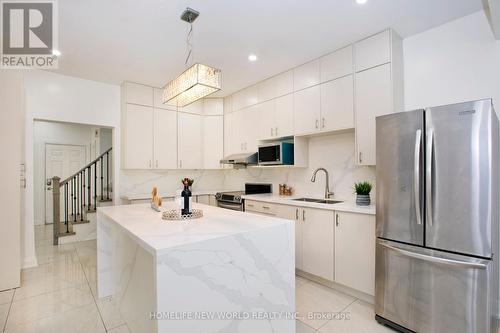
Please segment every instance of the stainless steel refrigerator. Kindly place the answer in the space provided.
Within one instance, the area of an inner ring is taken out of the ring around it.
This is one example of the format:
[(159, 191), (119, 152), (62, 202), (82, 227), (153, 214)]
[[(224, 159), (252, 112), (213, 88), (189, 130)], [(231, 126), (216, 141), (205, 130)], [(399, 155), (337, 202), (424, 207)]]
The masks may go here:
[(377, 172), (376, 223), (377, 240), (376, 251), (376, 284), (375, 309), (377, 321), (403, 332), (434, 333), (496, 333), (496, 316), (498, 312), (499, 286), (499, 179), (499, 124), (490, 99), (381, 116), (376, 119)]

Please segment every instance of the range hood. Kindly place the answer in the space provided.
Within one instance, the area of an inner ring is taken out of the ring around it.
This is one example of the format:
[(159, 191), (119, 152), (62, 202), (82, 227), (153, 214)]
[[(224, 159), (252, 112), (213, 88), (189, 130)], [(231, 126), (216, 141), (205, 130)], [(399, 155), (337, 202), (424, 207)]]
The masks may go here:
[(256, 165), (258, 160), (258, 156), (257, 152), (252, 152), (254, 153), (247, 153), (233, 154), (225, 157), (224, 159), (220, 160), (221, 165), (222, 164), (232, 164), (234, 168), (243, 168), (247, 166), (248, 165)]

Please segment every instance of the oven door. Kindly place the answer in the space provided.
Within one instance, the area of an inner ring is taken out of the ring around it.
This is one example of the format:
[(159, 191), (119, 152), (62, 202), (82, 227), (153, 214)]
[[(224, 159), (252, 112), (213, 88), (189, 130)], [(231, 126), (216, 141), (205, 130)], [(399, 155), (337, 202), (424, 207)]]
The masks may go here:
[(224, 201), (217, 201), (218, 207), (226, 209), (234, 210), (239, 211), (243, 211), (243, 209), (244, 205), (241, 203), (236, 203)]
[(258, 151), (258, 163), (261, 165), (275, 165), (283, 163), (281, 155), (282, 151), (281, 144), (269, 144), (267, 145), (263, 145), (259, 146)]

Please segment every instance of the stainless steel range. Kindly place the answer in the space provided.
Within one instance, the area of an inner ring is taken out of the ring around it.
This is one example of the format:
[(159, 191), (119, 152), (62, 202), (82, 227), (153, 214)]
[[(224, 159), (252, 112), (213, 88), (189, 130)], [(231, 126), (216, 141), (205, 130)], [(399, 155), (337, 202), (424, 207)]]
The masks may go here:
[(218, 207), (228, 209), (240, 211), (244, 211), (244, 200), (241, 195), (272, 193), (272, 184), (265, 184), (249, 183), (245, 183), (245, 191), (234, 191), (222, 192), (216, 193), (216, 198), (218, 205)]

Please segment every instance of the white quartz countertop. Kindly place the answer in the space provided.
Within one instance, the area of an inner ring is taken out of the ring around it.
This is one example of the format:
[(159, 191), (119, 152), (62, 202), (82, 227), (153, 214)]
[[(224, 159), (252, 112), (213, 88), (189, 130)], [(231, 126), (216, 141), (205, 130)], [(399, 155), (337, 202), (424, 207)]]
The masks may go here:
[[(150, 204), (130, 205), (99, 207), (97, 211), (98, 215), (98, 221), (103, 218), (110, 220), (124, 229), (147, 250), (154, 254), (159, 255), (171, 248), (197, 242), (239, 234), (277, 226), (289, 223), (294, 223), (294, 221), (272, 217), (267, 217), (200, 204), (193, 204), (194, 208), (202, 209), (205, 215), (201, 218), (185, 221), (174, 221), (162, 220), (162, 213), (151, 210)], [(164, 210), (178, 208), (174, 203), (165, 204)]]
[[(121, 195), (121, 199), (130, 200), (130, 201), (137, 200), (143, 200), (152, 198), (150, 193), (144, 194), (145, 193), (142, 194), (127, 194)], [(198, 190), (192, 192), (192, 196), (203, 195), (214, 195), (219, 192), (238, 191), (242, 191), (240, 190)], [(181, 193), (182, 189), (176, 190), (178, 191), (167, 193), (159, 193), (159, 197), (164, 198), (170, 198), (180, 196), (180, 191)]]
[[(274, 194), (257, 194), (253, 195), (246, 195), (242, 196), (244, 199), (249, 200), (272, 203), (296, 206), (338, 211), (358, 213), (374, 215), (376, 213), (374, 203), (369, 206), (359, 206), (354, 202), (348, 200), (344, 201), (341, 199), (331, 199), (334, 200), (339, 200), (344, 202), (333, 204), (325, 204), (319, 203), (298, 201), (294, 201), (293, 199), (306, 197), (308, 196), (281, 196)], [(321, 197), (316, 199), (322, 199)]]

